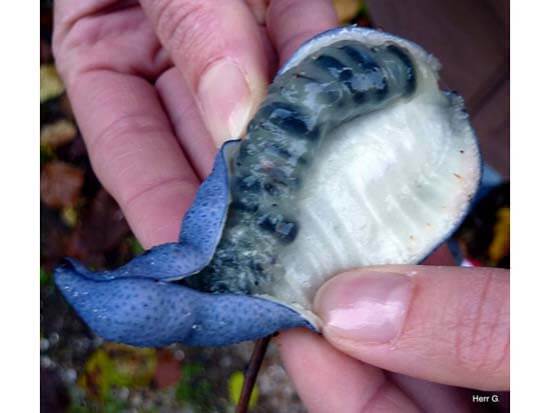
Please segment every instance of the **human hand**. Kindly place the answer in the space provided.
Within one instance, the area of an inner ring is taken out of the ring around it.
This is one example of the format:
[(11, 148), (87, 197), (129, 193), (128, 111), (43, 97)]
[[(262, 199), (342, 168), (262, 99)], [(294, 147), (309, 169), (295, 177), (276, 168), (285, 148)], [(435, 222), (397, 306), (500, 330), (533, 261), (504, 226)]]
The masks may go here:
[(503, 269), (430, 266), (385, 266), (351, 271), (332, 278), (318, 291), (314, 304), (315, 311), (322, 320), (323, 337), (304, 330), (295, 330), (281, 333), (277, 339), (285, 366), (305, 404), (312, 413), (343, 411), (350, 412), (461, 412), (473, 410), (472, 395), (459, 387), (498, 392), (509, 389), (509, 272)]
[(300, 43), (319, 32), (333, 27), (337, 22), (330, 0), (276, 0), (269, 2), (262, 0), (145, 0), (137, 1), (103, 0), (56, 0), (53, 46), (57, 67), (64, 81), (95, 172), (104, 186), (118, 202), (135, 234), (145, 247), (176, 240), (182, 216), (192, 200), (199, 183), (209, 173), (217, 147), (226, 139), (240, 135), (263, 97), (269, 80), (280, 62), (285, 61)]

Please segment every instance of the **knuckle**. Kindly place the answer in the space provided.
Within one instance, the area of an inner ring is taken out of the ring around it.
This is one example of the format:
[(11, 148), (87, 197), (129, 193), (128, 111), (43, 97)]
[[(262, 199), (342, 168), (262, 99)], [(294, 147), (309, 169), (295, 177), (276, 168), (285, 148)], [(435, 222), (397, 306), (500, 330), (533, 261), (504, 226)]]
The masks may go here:
[(101, 26), (93, 16), (89, 15), (82, 15), (75, 13), (75, 15), (61, 15), (57, 13), (54, 20), (54, 25), (52, 37), (52, 52), (56, 63), (56, 67), (60, 75), (67, 84), (74, 74), (85, 69), (86, 66), (90, 64), (91, 59), (85, 58), (89, 56), (88, 51), (98, 41), (101, 30)]
[(473, 373), (490, 374), (497, 374), (506, 370), (509, 358), (509, 306), (507, 296), (504, 300), (501, 279), (496, 272), (491, 272), (484, 278), (472, 300), (468, 300), (460, 310), (460, 316), (454, 327), (455, 337), (453, 349), (458, 366)]
[(61, 46), (66, 35), (74, 23), (74, 18), (66, 14), (61, 12), (59, 4), (56, 2), (54, 5), (54, 17), (53, 22), (52, 45), (52, 51), (56, 61), (60, 55), (61, 56), (62, 49)]
[[(152, 141), (158, 140), (159, 134), (165, 133), (161, 121), (156, 116), (143, 113), (134, 113), (118, 117), (94, 135), (84, 135), (94, 169), (108, 191), (114, 194), (117, 201), (123, 208), (127, 209), (134, 199), (137, 198), (136, 191), (140, 191), (143, 186), (148, 187), (149, 183), (143, 184), (143, 180), (147, 181), (147, 175), (139, 176), (135, 174), (137, 166), (131, 159), (138, 159), (142, 150), (140, 146), (135, 144), (135, 137), (139, 135)], [(126, 177), (132, 180), (135, 184), (121, 186), (119, 182), (128, 182), (128, 179), (119, 179), (115, 180), (105, 179), (104, 171), (113, 170), (113, 164), (119, 168), (118, 177)]]
[[(321, 31), (330, 28), (333, 24), (330, 17), (334, 12), (331, 0), (279, 0), (279, 1), (271, 3), (268, 12), (268, 28), (272, 34), (282, 55), (287, 57), (301, 44), (305, 41)], [(298, 23), (297, 16), (301, 16), (305, 14), (313, 14), (319, 18), (304, 21), (300, 20), (299, 25), (293, 23)], [(281, 32), (280, 27), (290, 27), (293, 29)]]
[(216, 30), (216, 16), (208, 3), (204, 2), (180, 2), (172, 0), (159, 0), (156, 8), (155, 25), (163, 41), (171, 50), (181, 52), (182, 54), (190, 57), (197, 54), (197, 51), (207, 49)]
[(269, 19), (267, 20), (275, 21), (275, 24), (288, 18), (296, 13), (296, 9), (299, 4), (294, 0), (279, 0), (270, 3), (268, 11)]
[[(358, 412), (363, 413), (368, 413), (387, 410), (388, 402), (391, 402), (392, 396), (392, 386), (387, 378), (383, 378), (383, 380), (374, 388), (374, 392), (372, 389), (368, 389), (365, 393), (370, 393), (368, 397), (363, 401), (358, 410)], [(399, 406), (395, 406), (396, 408)]]
[(136, 113), (118, 117), (97, 134), (87, 139), (89, 147), (91, 153), (109, 153), (119, 147), (124, 146), (122, 141), (126, 139), (132, 140), (135, 135), (140, 134), (147, 136), (151, 136), (164, 131), (158, 117), (141, 113)]
[(294, 15), (298, 12), (303, 12), (307, 10), (310, 10), (315, 7), (333, 7), (331, 0), (277, 0), (269, 3), (269, 12), (272, 16), (282, 20)]
[(54, 26), (52, 36), (52, 52), (56, 65), (58, 71), (63, 79), (66, 75), (67, 66), (65, 63), (68, 51), (67, 42), (74, 34), (74, 28), (76, 23), (68, 20), (59, 18), (54, 20)]

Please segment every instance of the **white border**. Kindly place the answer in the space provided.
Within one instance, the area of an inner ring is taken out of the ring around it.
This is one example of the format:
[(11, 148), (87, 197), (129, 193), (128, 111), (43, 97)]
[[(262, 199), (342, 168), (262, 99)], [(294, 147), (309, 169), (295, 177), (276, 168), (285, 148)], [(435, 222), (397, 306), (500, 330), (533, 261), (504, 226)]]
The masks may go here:
[(512, 1), (511, 6), (511, 164), (511, 183), (512, 191), (511, 208), (512, 226), (511, 261), (512, 270), (511, 277), (512, 305), (511, 309), (512, 333), (511, 393), (512, 411), (523, 412), (548, 411), (549, 398), (548, 375), (550, 363), (550, 269), (546, 260), (550, 255), (550, 186), (549, 182), (550, 150), (550, 57), (549, 48), (550, 4), (543, 2)]
[(1, 61), (0, 134), (2, 145), (0, 184), (2, 199), (0, 213), (0, 234), (1, 279), (0, 296), (1, 310), (0, 387), (2, 395), (0, 399), (0, 410), (8, 412), (39, 412), (39, 66), (40, 6), (38, 1), (6, 3), (0, 28), (1, 49)]
[[(511, 3), (512, 29), (511, 47), (512, 57), (511, 104), (512, 164), (512, 411), (542, 411), (548, 404), (548, 374), (546, 369), (550, 368), (550, 271), (545, 260), (550, 254), (550, 198), (549, 170), (550, 160), (550, 57), (549, 48), (550, 4), (516, 1)], [(2, 194), (0, 252), (2, 259), (2, 285), (0, 289), (2, 340), (0, 355), (2, 397), (0, 403), (3, 411), (38, 411), (39, 347), (39, 152), (38, 144), (39, 128), (39, 2), (13, 2), (5, 6), (3, 23), (0, 27), (2, 43), (2, 85), (0, 134), (3, 145), (0, 179)]]

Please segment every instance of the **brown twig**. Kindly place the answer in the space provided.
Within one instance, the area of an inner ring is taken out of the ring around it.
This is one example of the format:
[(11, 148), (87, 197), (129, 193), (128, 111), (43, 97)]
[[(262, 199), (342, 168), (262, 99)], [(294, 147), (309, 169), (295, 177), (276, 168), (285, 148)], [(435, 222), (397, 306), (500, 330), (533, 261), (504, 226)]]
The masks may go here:
[(247, 413), (251, 395), (255, 384), (258, 373), (260, 369), (270, 341), (272, 336), (268, 336), (256, 341), (250, 361), (246, 370), (245, 377), (239, 400), (234, 413)]

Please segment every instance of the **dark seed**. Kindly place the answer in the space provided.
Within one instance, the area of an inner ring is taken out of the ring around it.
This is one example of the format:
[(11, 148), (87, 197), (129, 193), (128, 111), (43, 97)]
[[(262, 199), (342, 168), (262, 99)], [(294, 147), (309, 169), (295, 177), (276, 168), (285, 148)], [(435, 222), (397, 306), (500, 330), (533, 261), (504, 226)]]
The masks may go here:
[(258, 218), (258, 225), (263, 229), (271, 232), (275, 232), (275, 229), (278, 223), (283, 219), (281, 214), (273, 214), (269, 213), (263, 215)]
[(347, 67), (341, 62), (335, 58), (331, 56), (325, 55), (321, 55), (312, 61), (314, 64), (319, 67), (331, 74), (335, 79), (339, 79), (341, 74)]
[(414, 66), (410, 57), (400, 48), (394, 45), (389, 45), (386, 49), (399, 58), (401, 62), (402, 62), (406, 69), (406, 85), (405, 90), (406, 94), (410, 94), (415, 91), (416, 85), (416, 78)]
[(348, 56), (359, 66), (362, 71), (369, 71), (379, 69), (378, 65), (369, 52), (366, 48), (361, 45), (354, 46), (350, 45), (345, 45), (340, 47), (340, 50), (344, 52)]
[(275, 229), (276, 233), (281, 240), (285, 243), (289, 243), (293, 241), (296, 237), (298, 233), (298, 224), (294, 222), (289, 221), (285, 221), (277, 224)]
[(354, 103), (359, 104), (364, 104), (367, 99), (367, 94), (364, 92), (358, 92), (353, 95), (353, 99)]
[(272, 214), (268, 213), (259, 218), (258, 225), (265, 230), (266, 230), (275, 234), (279, 240), (285, 243), (289, 243), (293, 241), (296, 237), (298, 232), (298, 224), (290, 220), (285, 219), (281, 214)]
[(235, 182), (235, 186), (236, 190), (244, 191), (257, 192), (261, 189), (260, 184), (258, 178), (254, 176), (251, 175), (243, 177), (237, 177), (234, 182)]
[(289, 133), (296, 135), (306, 135), (310, 130), (308, 124), (309, 118), (302, 111), (299, 106), (281, 102), (275, 102), (262, 107), (259, 113), (259, 116), (269, 122), (281, 129), (282, 129)]
[(345, 68), (341, 73), (340, 71), (339, 80), (344, 82), (352, 79), (354, 75), (352, 70), (349, 68)]
[(259, 207), (258, 198), (251, 196), (241, 196), (240, 199), (237, 199), (232, 202), (231, 206), (237, 210), (245, 211), (250, 212), (256, 212)]

